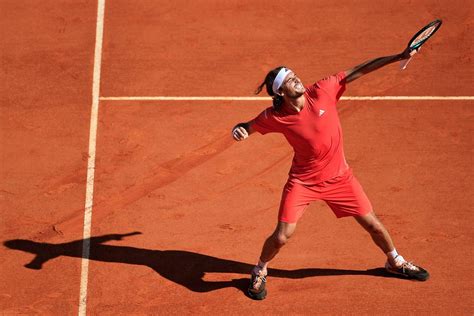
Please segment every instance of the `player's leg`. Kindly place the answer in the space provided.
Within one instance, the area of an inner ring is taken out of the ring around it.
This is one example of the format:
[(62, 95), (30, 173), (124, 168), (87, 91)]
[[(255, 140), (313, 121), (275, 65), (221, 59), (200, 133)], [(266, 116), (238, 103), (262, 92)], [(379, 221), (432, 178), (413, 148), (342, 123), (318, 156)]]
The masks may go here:
[(385, 253), (390, 253), (395, 249), (391, 238), (388, 232), (384, 226), (376, 216), (371, 203), (359, 182), (349, 169), (345, 174), (326, 182), (328, 184), (324, 187), (323, 196), (325, 201), (338, 218), (347, 217), (354, 217), (357, 221), (371, 236), (376, 245)]
[(268, 263), (276, 256), (282, 247), (286, 244), (288, 240), (293, 234), (295, 230), (297, 222), (302, 215), (312, 197), (305, 186), (289, 181), (285, 186), (282, 195), (278, 217), (278, 223), (272, 234), (265, 240), (260, 256), (259, 261), (253, 269), (251, 273), (251, 278), (248, 293), (253, 299), (263, 299), (266, 295), (265, 285), (266, 281)]
[(251, 280), (248, 293), (252, 298), (260, 300), (265, 298), (266, 294), (266, 290), (265, 286), (266, 280), (268, 263), (277, 255), (281, 248), (285, 245), (296, 229), (296, 223), (288, 223), (279, 221), (275, 230), (264, 242), (258, 264), (253, 269), (251, 273)]
[(370, 234), (375, 244), (387, 255), (387, 262), (385, 267), (388, 272), (400, 275), (406, 277), (423, 281), (427, 280), (429, 277), (429, 273), (423, 268), (405, 260), (403, 256), (399, 255), (388, 232), (384, 226), (376, 216), (373, 211), (365, 215), (359, 216), (355, 216), (356, 221)]
[(280, 250), (288, 241), (293, 234), (296, 228), (296, 223), (278, 222), (277, 226), (274, 231), (265, 241), (262, 248), (262, 252), (260, 254), (260, 258), (257, 265), (253, 269), (250, 278), (250, 284), (248, 289), (248, 293), (251, 298), (259, 300), (263, 300), (267, 296), (267, 291), (265, 285), (268, 272), (267, 270), (268, 264), (278, 253)]
[(261, 270), (267, 274), (267, 269), (268, 263), (276, 256), (282, 247), (286, 244), (289, 239), (293, 234), (296, 228), (296, 223), (278, 222), (277, 226), (275, 230), (266, 240), (262, 248), (261, 254), (259, 260), (259, 264), (254, 268)]
[[(368, 232), (375, 243), (384, 253), (388, 253), (394, 250), (395, 248), (393, 244), (392, 240), (388, 232), (384, 226), (376, 216), (372, 210), (371, 212), (365, 215), (357, 216), (354, 217), (359, 224)], [(389, 260), (393, 260), (390, 262), (394, 264), (393, 259), (389, 258)]]
[(323, 193), (324, 199), (338, 218), (348, 216), (354, 217), (357, 221), (371, 236), (376, 245), (386, 254), (387, 258), (386, 268), (388, 272), (399, 274), (411, 278), (421, 280), (426, 280), (429, 276), (428, 272), (422, 268), (406, 261), (403, 257), (398, 254), (388, 231), (376, 216), (374, 212), (371, 204), (361, 185), (350, 171), (333, 181), (328, 181)]

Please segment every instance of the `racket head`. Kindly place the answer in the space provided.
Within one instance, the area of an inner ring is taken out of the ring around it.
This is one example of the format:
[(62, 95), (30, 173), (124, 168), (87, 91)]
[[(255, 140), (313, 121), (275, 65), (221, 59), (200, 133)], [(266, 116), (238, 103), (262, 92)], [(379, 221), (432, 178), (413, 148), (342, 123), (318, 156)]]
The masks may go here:
[(408, 44), (408, 48), (412, 51), (420, 48), (430, 37), (434, 35), (441, 26), (442, 22), (442, 20), (438, 19), (434, 21), (433, 21), (424, 27), (413, 36), (410, 40)]

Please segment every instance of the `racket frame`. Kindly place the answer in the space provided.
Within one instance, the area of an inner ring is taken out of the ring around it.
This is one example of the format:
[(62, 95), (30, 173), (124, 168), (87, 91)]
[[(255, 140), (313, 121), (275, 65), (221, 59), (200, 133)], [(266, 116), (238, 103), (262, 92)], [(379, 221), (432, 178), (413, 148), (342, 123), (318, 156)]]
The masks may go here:
[[(410, 40), (408, 43), (407, 48), (411, 52), (415, 50), (418, 52), (423, 44), (435, 34), (441, 26), (442, 24), (442, 19), (438, 19), (431, 22), (418, 31)], [(412, 46), (412, 44), (417, 38), (418, 37), (425, 32), (425, 31), (434, 26), (435, 26), (434, 30), (425, 38), (423, 40)], [(411, 60), (413, 56), (408, 57), (410, 58), (400, 61), (400, 69), (402, 70), (406, 69), (406, 68), (408, 64)]]

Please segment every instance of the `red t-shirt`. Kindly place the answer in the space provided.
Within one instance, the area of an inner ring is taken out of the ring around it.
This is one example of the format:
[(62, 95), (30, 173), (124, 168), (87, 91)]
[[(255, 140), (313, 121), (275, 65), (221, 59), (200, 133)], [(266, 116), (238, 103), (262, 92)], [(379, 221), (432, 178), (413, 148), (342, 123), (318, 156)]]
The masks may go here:
[(304, 94), (305, 102), (303, 109), (298, 113), (294, 112), (290, 113), (283, 110), (277, 112), (270, 106), (255, 118), (252, 128), (262, 134), (273, 132), (282, 133), (294, 150), (294, 156), (289, 175), (291, 180), (309, 185), (316, 184), (340, 175), (347, 171), (349, 167), (344, 157), (343, 144), (343, 136), (341, 126), (336, 107), (337, 102), (345, 90), (345, 73), (341, 72), (337, 74), (321, 80), (312, 85), (307, 87)]

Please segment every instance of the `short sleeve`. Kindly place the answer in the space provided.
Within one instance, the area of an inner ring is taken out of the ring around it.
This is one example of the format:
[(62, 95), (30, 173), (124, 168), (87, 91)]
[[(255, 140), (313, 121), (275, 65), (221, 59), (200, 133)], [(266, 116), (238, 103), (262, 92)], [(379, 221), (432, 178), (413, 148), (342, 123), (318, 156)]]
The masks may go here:
[(267, 108), (262, 112), (254, 119), (252, 124), (252, 128), (258, 132), (263, 135), (269, 133), (278, 131), (278, 126), (276, 121), (273, 116), (272, 109), (273, 108)]
[(323, 90), (332, 97), (336, 99), (337, 101), (341, 97), (345, 90), (346, 84), (345, 76), (345, 72), (343, 71), (318, 81), (316, 84), (317, 87)]

